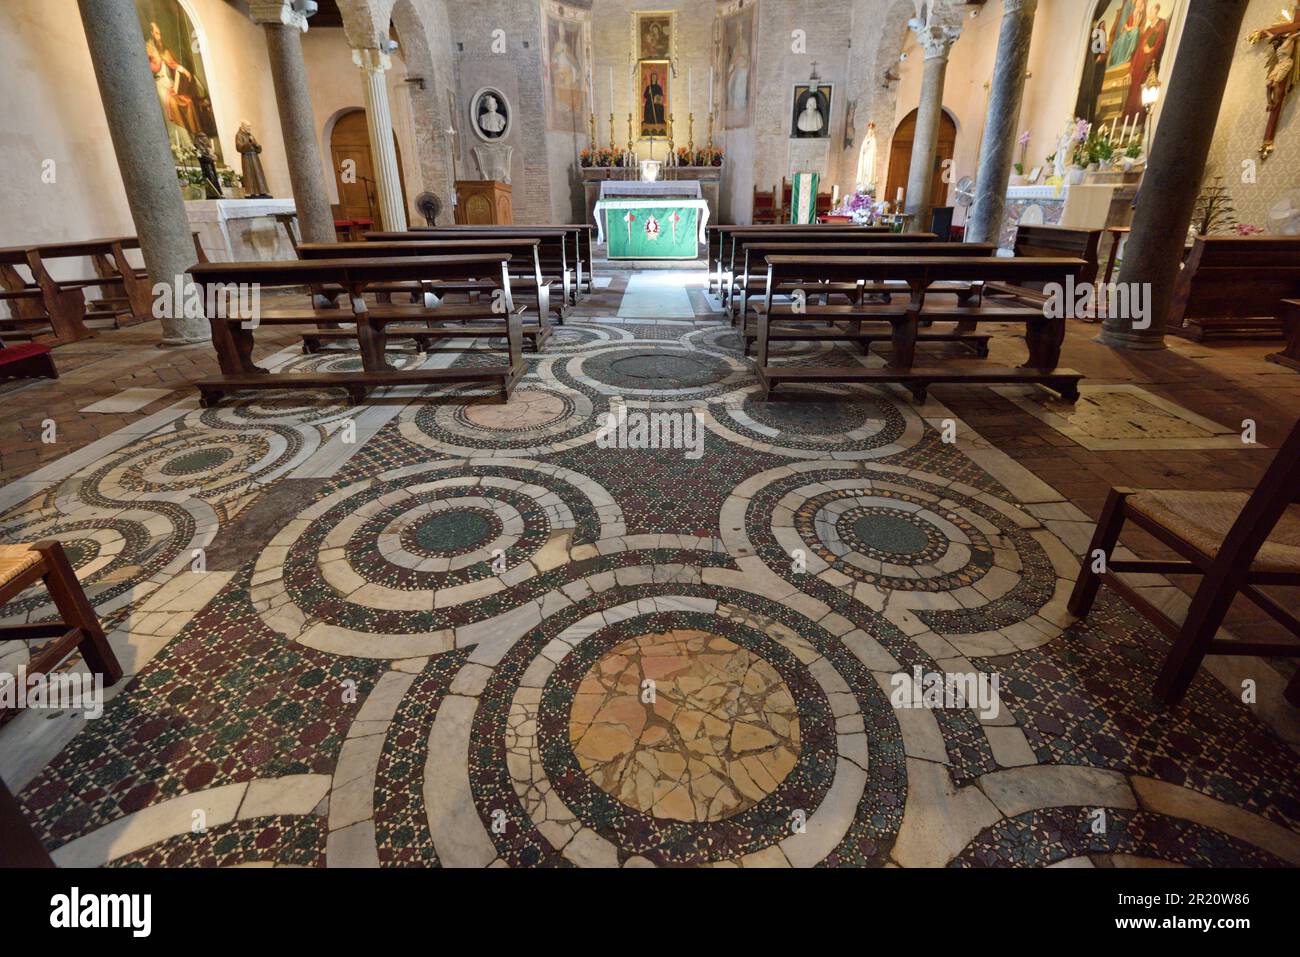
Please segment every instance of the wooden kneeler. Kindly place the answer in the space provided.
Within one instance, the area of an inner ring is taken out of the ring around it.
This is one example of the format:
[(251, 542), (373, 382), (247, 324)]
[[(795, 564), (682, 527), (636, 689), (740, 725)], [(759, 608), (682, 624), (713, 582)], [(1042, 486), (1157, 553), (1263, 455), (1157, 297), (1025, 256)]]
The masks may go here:
[[(1071, 614), (1086, 617), (1103, 582), (1116, 591), (1174, 642), (1155, 684), (1154, 695), (1166, 705), (1176, 705), (1183, 697), (1206, 654), (1300, 657), (1300, 644), (1218, 639), (1216, 634), (1234, 598), (1241, 593), (1299, 638), (1300, 619), (1259, 590), (1260, 585), (1300, 586), (1300, 466), (1300, 422), (1296, 423), (1254, 492), (1111, 490), (1068, 605)], [(1179, 625), (1115, 573), (1199, 574), (1203, 576), (1184, 621)], [(1112, 555), (1125, 521), (1129, 520), (1183, 556), (1183, 561), (1115, 560)], [(1285, 697), (1300, 708), (1300, 679), (1299, 675), (1287, 685)], [(1093, 572), (1096, 551), (1106, 556), (1105, 573)]]
[[(102, 674), (104, 686), (112, 686), (122, 677), (122, 669), (60, 543), (56, 541), (44, 541), (29, 545), (0, 545), (0, 606), (6, 603), (42, 579), (60, 615), (60, 620), (0, 627), (0, 640), (56, 639), (29, 661), (27, 675), (47, 673), (73, 651), (79, 650), (92, 673)], [(49, 856), (28, 825), (16, 800), (0, 781), (0, 866), (52, 866)]]

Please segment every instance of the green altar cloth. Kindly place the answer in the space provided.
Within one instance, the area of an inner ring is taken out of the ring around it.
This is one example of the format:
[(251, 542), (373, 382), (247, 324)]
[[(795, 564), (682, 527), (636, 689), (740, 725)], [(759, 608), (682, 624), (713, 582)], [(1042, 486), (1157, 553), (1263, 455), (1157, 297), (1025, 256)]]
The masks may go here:
[(598, 205), (598, 215), (604, 214), (604, 227), (608, 259), (697, 259), (701, 210), (708, 211), (701, 200), (677, 199), (645, 200), (605, 200)]

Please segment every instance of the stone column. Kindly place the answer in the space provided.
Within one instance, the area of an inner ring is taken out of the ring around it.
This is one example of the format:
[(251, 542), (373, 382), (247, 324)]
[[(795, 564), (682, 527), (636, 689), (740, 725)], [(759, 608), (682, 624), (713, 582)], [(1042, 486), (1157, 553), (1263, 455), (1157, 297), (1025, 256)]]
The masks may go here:
[(307, 19), (281, 0), (253, 0), (249, 10), (255, 22), (263, 24), (266, 35), (270, 64), (300, 234), (304, 242), (325, 243), (336, 240), (301, 45), (301, 33), (307, 30)]
[(366, 114), (383, 229), (390, 231), (403, 231), (408, 228), (402, 193), (385, 74), (392, 64), (389, 55), (375, 48), (353, 49), (353, 60), (360, 68), (364, 77)]
[(1177, 56), (1166, 90), (1157, 134), (1153, 143), (1119, 277), (1120, 283), (1150, 283), (1150, 327), (1136, 330), (1133, 318), (1107, 317), (1098, 341), (1108, 345), (1133, 349), (1163, 349), (1164, 327), (1187, 238), (1246, 5), (1241, 2), (1193, 2), (1189, 6)]
[[(197, 260), (191, 229), (175, 172), (175, 164), (145, 49), (144, 39), (134, 4), (91, 0), (78, 0), (82, 22), (125, 192), (151, 283), (172, 289), (178, 280), (184, 287), (179, 300), (169, 296), (170, 301), (187, 301), (189, 282), (186, 272)], [(162, 345), (180, 345), (210, 340), (210, 331), (205, 318), (161, 317)]]
[(933, 23), (923, 26), (912, 24), (924, 51), (925, 61), (905, 201), (905, 211), (913, 216), (910, 230), (921, 232), (928, 230), (932, 196), (932, 187), (937, 151), (937, 143), (942, 113), (943, 89), (950, 48), (961, 32), (960, 24), (946, 25)]
[(998, 242), (1004, 213), (1006, 196), (1017, 140), (1016, 127), (1020, 111), (1034, 19), (1038, 0), (1005, 0), (985, 126), (977, 170), (976, 195), (966, 227), (966, 240), (970, 242)]

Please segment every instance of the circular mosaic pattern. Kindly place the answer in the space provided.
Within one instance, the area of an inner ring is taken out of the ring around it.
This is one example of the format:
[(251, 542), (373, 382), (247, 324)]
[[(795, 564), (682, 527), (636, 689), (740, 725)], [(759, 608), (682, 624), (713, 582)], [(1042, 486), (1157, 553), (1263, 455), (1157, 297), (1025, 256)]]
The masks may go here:
[(162, 493), (197, 490), (206, 497), (218, 497), (248, 485), (251, 481), (290, 463), (302, 444), (301, 437), (295, 430), (269, 427), (264, 431), (231, 431), (215, 435), (205, 430), (203, 437), (197, 437), (186, 431), (164, 435), (146, 442), (98, 474), (97, 490), (109, 500), (140, 500)]
[(798, 458), (875, 459), (897, 454), (917, 444), (924, 434), (924, 423), (914, 408), (897, 405), (875, 390), (837, 385), (805, 386), (786, 385), (770, 401), (763, 401), (753, 389), (748, 390), (741, 401), (712, 404), (712, 430), (732, 442), (764, 451)]
[(463, 508), (433, 513), (427, 517), (407, 525), (401, 532), (402, 543), (409, 549), (426, 555), (447, 554), (461, 554), (483, 545), (501, 533), (502, 524), (495, 512)]
[(628, 807), (655, 817), (687, 821), (719, 820), (750, 808), (775, 790), (795, 766), (800, 746), (798, 709), (788, 687), (771, 664), (728, 638), (702, 631), (684, 629), (643, 635), (617, 645), (596, 661), (578, 686), (572, 702), (568, 736), (578, 763), (596, 785)]
[(476, 395), (453, 403), (419, 404), (405, 408), (399, 419), (401, 433), (408, 441), (449, 453), (471, 455), (485, 449), (517, 455), (551, 454), (590, 441), (596, 430), (592, 401), (586, 394), (558, 388), (530, 386), (517, 388), (506, 405)]
[(220, 447), (216, 448), (204, 448), (176, 456), (164, 462), (160, 470), (164, 474), (170, 476), (189, 476), (217, 470), (232, 458), (234, 453), (228, 448)]
[(731, 392), (752, 381), (744, 363), (728, 356), (696, 350), (683, 350), (642, 344), (593, 349), (558, 363), (553, 368), (558, 380), (578, 391), (594, 389), (604, 395), (617, 395), (627, 398), (694, 399), (711, 398)]

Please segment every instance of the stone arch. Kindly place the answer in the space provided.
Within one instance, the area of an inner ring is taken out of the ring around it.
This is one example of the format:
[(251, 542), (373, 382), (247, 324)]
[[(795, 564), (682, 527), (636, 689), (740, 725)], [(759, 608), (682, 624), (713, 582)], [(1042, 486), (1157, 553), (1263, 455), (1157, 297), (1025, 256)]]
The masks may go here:
[(426, 16), (436, 18), (439, 13), (445, 18), (442, 0), (427, 1), (418, 10), (413, 0), (396, 0), (391, 5), (391, 28), (396, 32), (409, 78), (418, 81), (407, 83), (414, 128), (416, 157), (421, 177), (420, 188), (415, 193), (425, 190), (435, 193), (442, 202), (444, 216), (450, 216), (452, 206), (451, 145), (448, 130), (450, 122), (447, 92), (450, 88), (430, 48)]

